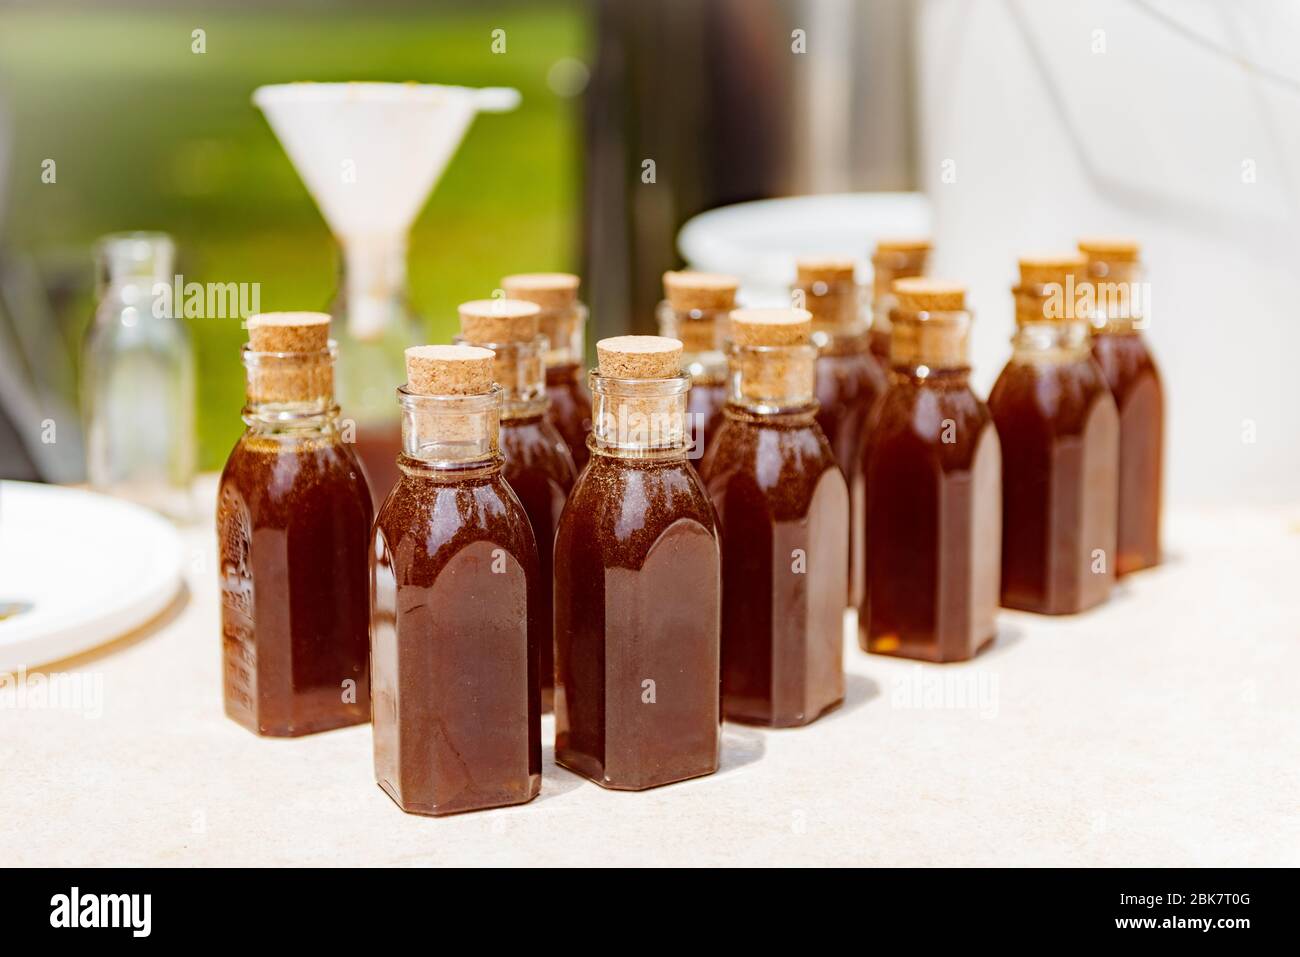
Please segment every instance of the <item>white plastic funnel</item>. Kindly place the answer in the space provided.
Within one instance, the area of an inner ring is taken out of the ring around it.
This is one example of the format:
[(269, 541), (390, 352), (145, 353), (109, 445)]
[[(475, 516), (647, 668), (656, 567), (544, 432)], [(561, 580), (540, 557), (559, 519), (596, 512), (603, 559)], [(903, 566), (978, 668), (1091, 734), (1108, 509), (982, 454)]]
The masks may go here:
[(393, 292), (384, 288), (385, 263), (404, 257), (407, 234), (477, 112), (504, 112), (514, 109), (521, 99), (518, 91), (506, 88), (475, 89), (455, 86), (387, 83), (303, 83), (263, 86), (253, 93), (253, 102), (262, 111), (344, 251), (348, 264), (348, 284), (366, 290), (366, 295), (350, 299), (348, 319), (354, 333), (363, 339), (378, 333), (372, 324), (383, 321), (375, 298)]

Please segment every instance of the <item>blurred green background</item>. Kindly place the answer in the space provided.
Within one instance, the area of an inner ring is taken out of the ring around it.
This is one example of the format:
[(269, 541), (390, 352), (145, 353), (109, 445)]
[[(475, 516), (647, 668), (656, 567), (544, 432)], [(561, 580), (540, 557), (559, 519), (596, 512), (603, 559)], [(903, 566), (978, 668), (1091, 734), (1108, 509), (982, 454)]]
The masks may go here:
[[(0, 9), (0, 83), (12, 113), (14, 140), (3, 227), (5, 244), (32, 256), (41, 270), (84, 270), (85, 283), (59, 309), (68, 348), (75, 351), (93, 308), (91, 244), (103, 233), (134, 229), (165, 230), (176, 238), (186, 282), (260, 282), (262, 310), (326, 308), (336, 288), (337, 262), (333, 238), (250, 96), (258, 85), (298, 80), (388, 80), (516, 87), (524, 101), (514, 113), (478, 117), (414, 228), (409, 249), (412, 307), (427, 321), (429, 341), (445, 341), (456, 328), (455, 304), (488, 294), (506, 272), (577, 268), (581, 158), (579, 100), (551, 89), (556, 62), (587, 59), (586, 7), (581, 3), (544, 0), (527, 3), (354, 4), (189, 10), (47, 4), (34, 8)], [(238, 350), (245, 337), (238, 319), (187, 319), (198, 361), (198, 418), (201, 468), (219, 469), (240, 431), (244, 383)], [(40, 183), (41, 162), (48, 157), (57, 161), (57, 184)], [(191, 53), (191, 31), (206, 30), (206, 53)], [(492, 30), (506, 30), (506, 53), (492, 53)]]

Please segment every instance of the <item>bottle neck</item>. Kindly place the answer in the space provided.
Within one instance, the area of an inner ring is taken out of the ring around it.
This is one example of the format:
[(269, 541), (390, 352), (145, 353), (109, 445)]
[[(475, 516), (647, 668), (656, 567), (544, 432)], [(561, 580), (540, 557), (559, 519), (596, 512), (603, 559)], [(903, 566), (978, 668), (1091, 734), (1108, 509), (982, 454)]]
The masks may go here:
[(815, 364), (818, 352), (813, 345), (755, 346), (732, 343), (728, 354), (729, 380), (728, 402), (754, 415), (778, 415), (815, 410), (814, 391)]
[(97, 248), (97, 290), (99, 298), (115, 295), (130, 302), (144, 299), (154, 295), (155, 286), (171, 286), (174, 263), (174, 245), (169, 235), (158, 233), (125, 233), (110, 235), (99, 241)]
[(968, 387), (970, 378), (970, 366), (937, 367), (920, 364), (904, 366), (894, 365), (891, 371), (892, 375), (902, 378), (917, 387), (926, 387), (946, 389), (954, 389)]
[(259, 432), (325, 431), (335, 427), (339, 411), (334, 399), (333, 374), (338, 347), (331, 341), (327, 349), (309, 353), (275, 353), (254, 351), (246, 344), (242, 353), (246, 372), (246, 402), (242, 416), (249, 428)]
[(872, 290), (872, 327), (888, 333), (890, 327), (890, 311), (896, 303), (892, 293), (892, 284), (896, 279), (917, 277), (924, 274), (929, 254), (929, 249), (912, 250), (890, 250), (876, 253), (872, 258), (873, 271)]
[(552, 368), (563, 368), (581, 364), (585, 351), (585, 326), (588, 316), (588, 309), (584, 304), (576, 302), (567, 308), (544, 310), (539, 315), (540, 330), (546, 341), (545, 364), (548, 371)]
[(923, 380), (937, 373), (967, 373), (969, 369), (968, 352), (972, 315), (969, 311), (946, 311), (912, 312), (895, 307), (891, 313), (892, 325), (890, 340), (890, 365), (894, 370)]
[(397, 390), (402, 422), (403, 469), (407, 471), (454, 474), (457, 479), (469, 472), (500, 467), (499, 434), (504, 392), (500, 386), (494, 384), (490, 392), (470, 395), (430, 396), (415, 394), (402, 387)]
[(391, 326), (403, 321), (406, 314), (407, 290), (407, 236), (403, 234), (341, 237), (340, 283), (345, 311), (347, 333), (356, 340), (366, 342), (382, 339)]
[(484, 342), (470, 342), (462, 336), (453, 337), (453, 342), (463, 345), (471, 345), (492, 350), (495, 356), (493, 364), (493, 378), (503, 391), (502, 419), (517, 419), (533, 417), (543, 414), (550, 404), (546, 393), (548, 341), (543, 334), (530, 341), (498, 343)]
[(660, 336), (681, 340), (683, 347), (681, 366), (696, 384), (723, 384), (727, 376), (726, 338), (729, 326), (729, 310), (678, 310), (665, 300), (660, 303), (656, 312)]
[(582, 369), (581, 363), (576, 361), (552, 365), (548, 365), (546, 369), (546, 386), (578, 385), (581, 381)]
[(1146, 328), (1150, 317), (1150, 285), (1145, 279), (1145, 269), (1139, 261), (1110, 261), (1093, 259), (1089, 261), (1084, 293), (1087, 299), (1090, 323), (1094, 331), (1125, 334), (1135, 334)]
[(861, 336), (866, 328), (862, 315), (862, 288), (856, 281), (825, 282), (820, 280), (812, 282), (795, 282), (791, 288), (793, 307), (807, 309), (812, 315), (814, 342), (821, 346), (834, 346), (837, 341)]
[(1018, 324), (1016, 332), (1012, 338), (1013, 362), (1052, 363), (1077, 361), (1089, 353), (1090, 348), (1088, 323), (1082, 320), (1055, 322), (1049, 321), (1023, 322)]
[(620, 379), (603, 376), (593, 370), (589, 379), (593, 400), (593, 429), (590, 446), (595, 452), (627, 458), (663, 458), (686, 457), (692, 438), (687, 427), (687, 399), (691, 384), (690, 375), (683, 373), (669, 378), (651, 379)]

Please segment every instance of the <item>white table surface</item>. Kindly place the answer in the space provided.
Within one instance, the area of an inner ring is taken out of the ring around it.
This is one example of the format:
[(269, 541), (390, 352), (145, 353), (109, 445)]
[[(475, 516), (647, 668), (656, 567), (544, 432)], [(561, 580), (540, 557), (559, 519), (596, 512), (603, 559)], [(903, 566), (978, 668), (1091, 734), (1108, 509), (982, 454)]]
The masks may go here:
[(8, 865), (753, 864), (989, 865), (1298, 865), (1300, 856), (1300, 509), (1172, 510), (1167, 521), (1168, 564), (1123, 583), (1107, 607), (1061, 621), (1004, 612), (998, 644), (971, 664), (930, 666), (862, 654), (847, 644), (848, 699), (841, 710), (804, 729), (773, 731), (725, 725), (723, 770), (711, 777), (642, 793), (607, 792), (553, 765), (553, 721), (545, 718), (542, 796), (527, 806), (435, 819), (404, 815), (373, 783), (368, 725), (294, 740), (260, 740), (223, 716), (213, 531), (210, 527), (187, 530), (189, 592), (155, 624), (96, 652), (37, 670), (80, 673), (102, 683), (102, 715), (34, 708), (0, 710), (0, 861)]

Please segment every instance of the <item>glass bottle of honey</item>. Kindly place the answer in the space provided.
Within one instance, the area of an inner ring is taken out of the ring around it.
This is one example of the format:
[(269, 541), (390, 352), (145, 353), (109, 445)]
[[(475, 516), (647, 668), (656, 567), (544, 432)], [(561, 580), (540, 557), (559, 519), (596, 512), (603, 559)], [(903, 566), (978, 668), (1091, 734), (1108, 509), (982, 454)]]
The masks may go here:
[(725, 350), (728, 314), (734, 307), (739, 281), (734, 276), (688, 271), (664, 273), (663, 282), (666, 297), (660, 304), (657, 312), (660, 335), (681, 341), (683, 345), (682, 367), (691, 377), (692, 384), (687, 403), (687, 411), (701, 428), (705, 448), (721, 425), (727, 398), (727, 366)]
[(585, 346), (584, 332), (589, 310), (578, 298), (580, 280), (578, 276), (565, 273), (534, 273), (505, 276), (501, 285), (508, 297), (535, 303), (541, 310), (539, 317), (541, 331), (548, 343), (546, 358), (546, 391), (549, 402), (547, 416), (563, 436), (578, 471), (584, 467), (588, 459), (587, 437), (590, 432), (591, 397), (584, 383), (582, 374)]
[(891, 339), (892, 383), (879, 409), (863, 455), (866, 496), (866, 590), (859, 612), (859, 641), (866, 651), (939, 662), (970, 659), (995, 637), (995, 614), (999, 596), (1001, 518), (1000, 453), (997, 434), (988, 409), (970, 388), (967, 352), (972, 316), (964, 307), (965, 291), (961, 285), (923, 278), (896, 280)]
[(885, 369), (871, 353), (869, 331), (863, 321), (861, 308), (862, 290), (855, 278), (855, 268), (852, 260), (824, 259), (801, 259), (796, 262), (797, 278), (791, 292), (794, 306), (806, 308), (812, 315), (813, 342), (818, 348), (815, 391), (818, 404), (817, 421), (829, 442), (850, 489), (850, 577), (845, 601), (855, 605), (862, 589), (864, 551), (862, 524), (864, 494), (859, 466), (870, 415), (889, 384)]
[(1122, 238), (1092, 238), (1080, 240), (1078, 246), (1086, 257), (1088, 277), (1093, 293), (1092, 352), (1106, 378), (1119, 412), (1119, 458), (1118, 527), (1116, 571), (1119, 576), (1157, 565), (1161, 559), (1160, 539), (1162, 499), (1164, 395), (1160, 375), (1142, 332), (1149, 318), (1138, 243)]
[(562, 515), (555, 545), (556, 761), (607, 788), (639, 790), (712, 773), (718, 768), (720, 728), (720, 566), (715, 514), (706, 490), (687, 458), (690, 440), (685, 425), (690, 376), (679, 371), (682, 343), (661, 337), (627, 336), (603, 340), (597, 346), (599, 369), (591, 374), (594, 425), (589, 464), (577, 482)]
[(372, 597), (372, 683), (375, 775), (379, 784), (405, 812), (440, 815), (527, 802), (539, 793), (541, 773), (539, 669), (541, 653), (540, 590), (537, 550), (526, 512), (503, 476), (498, 440), (503, 391), (493, 383), (493, 352), (471, 346), (421, 346), (406, 350), (407, 384), (398, 390), (403, 438), (399, 481), (376, 519), (371, 555)]
[(924, 275), (932, 246), (928, 239), (894, 238), (878, 240), (872, 256), (873, 270), (870, 339), (871, 350), (884, 369), (888, 370), (890, 359), (889, 346), (891, 326), (889, 312), (893, 305), (892, 284), (897, 279), (914, 277)]
[(848, 579), (848, 488), (828, 443), (815, 420), (814, 371), (817, 351), (811, 344), (811, 315), (804, 310), (742, 309), (731, 313), (729, 396), (724, 423), (705, 454), (700, 470), (720, 520), (722, 550), (722, 686), (724, 715), (729, 719), (777, 727), (803, 726), (839, 704), (845, 695), (842, 659), (844, 598)]
[(1016, 326), (1012, 356), (990, 394), (988, 405), (998, 431), (1003, 467), (1001, 605), (1048, 615), (1081, 612), (1106, 600), (1114, 580), (1118, 438), (1117, 412), (1105, 379), (1090, 352), (1088, 315), (1077, 308), (1076, 290), (1084, 267), (1083, 255), (1025, 257), (1019, 260), (1020, 282), (1014, 289)]
[(542, 711), (552, 709), (554, 683), (553, 624), (553, 545), (559, 518), (577, 474), (564, 438), (546, 415), (548, 400), (544, 379), (548, 340), (539, 332), (539, 306), (523, 300), (496, 299), (468, 302), (458, 307), (462, 331), (456, 342), (492, 349), (494, 356), (494, 379), (504, 392), (499, 442), (504, 459), (503, 475), (525, 509), (537, 544), (540, 579), (538, 621), (540, 648), (540, 680)]
[(352, 446), (343, 440), (333, 390), (335, 346), (329, 339), (329, 316), (315, 313), (272, 313), (251, 316), (243, 356), (247, 377), (246, 430), (231, 452), (220, 480), (217, 509), (225, 711), (233, 719), (261, 736), (296, 736), (367, 722), (370, 718), (368, 541), (372, 512), (370, 491)]

